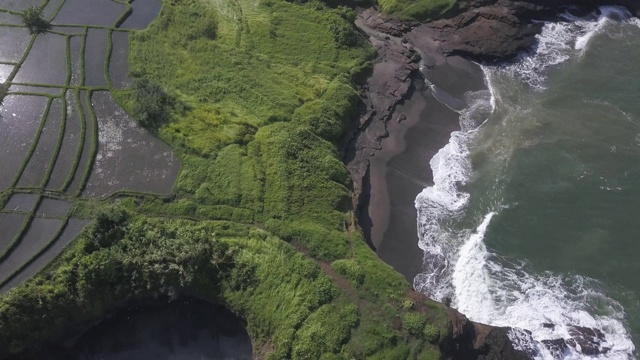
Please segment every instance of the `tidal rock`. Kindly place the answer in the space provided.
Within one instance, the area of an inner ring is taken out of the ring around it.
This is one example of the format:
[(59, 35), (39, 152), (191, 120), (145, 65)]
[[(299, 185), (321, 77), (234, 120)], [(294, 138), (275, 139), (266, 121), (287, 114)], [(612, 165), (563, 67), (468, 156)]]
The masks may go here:
[(610, 349), (602, 346), (605, 341), (605, 335), (599, 329), (577, 326), (571, 326), (568, 331), (571, 338), (566, 341), (567, 344), (575, 349), (585, 355), (596, 355), (603, 354), (609, 351)]
[(627, 7), (634, 16), (640, 16), (640, 1), (634, 0), (469, 0), (462, 3), (456, 13), (451, 14), (451, 18), (438, 20), (424, 25), (430, 28), (438, 40), (441, 53), (448, 55), (459, 55), (484, 63), (508, 60), (523, 51), (530, 49), (535, 43), (535, 37), (541, 30), (543, 24), (532, 20), (557, 20), (560, 12), (566, 11), (563, 7), (570, 5), (577, 7), (574, 11), (579, 15), (585, 15), (595, 10), (601, 5), (618, 5)]
[(551, 340), (541, 340), (542, 344), (550, 351), (554, 358), (562, 358), (564, 353), (568, 350), (568, 346), (565, 340), (561, 338), (557, 339)]
[(459, 55), (486, 62), (509, 59), (515, 56), (520, 52), (531, 48), (535, 42), (535, 35), (541, 31), (542, 24), (523, 21), (517, 17), (513, 11), (506, 7), (494, 6), (489, 6), (471, 10), (452, 19), (438, 21), (428, 24), (439, 36), (435, 37), (441, 42), (441, 51), (447, 55)]
[(446, 339), (442, 347), (444, 359), (461, 359), (470, 360), (474, 359), (483, 360), (500, 360), (504, 359), (515, 360), (528, 360), (533, 357), (524, 351), (515, 348), (508, 335), (512, 329), (503, 327), (495, 327), (470, 321), (463, 315), (451, 308), (448, 308), (452, 329), (450, 338)]
[(363, 10), (359, 13), (359, 17), (367, 27), (371, 28), (384, 34), (399, 37), (410, 29), (412, 24), (407, 22), (404, 22), (386, 15), (371, 8)]

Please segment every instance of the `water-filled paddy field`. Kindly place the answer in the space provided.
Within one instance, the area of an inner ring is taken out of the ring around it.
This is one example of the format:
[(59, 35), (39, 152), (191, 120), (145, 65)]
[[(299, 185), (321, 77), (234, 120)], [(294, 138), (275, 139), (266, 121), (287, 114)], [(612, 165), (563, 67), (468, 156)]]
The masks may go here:
[[(111, 90), (124, 88), (132, 84), (128, 72), (129, 32), (146, 28), (159, 12), (161, 5), (160, 0), (137, 0), (133, 3), (108, 0), (0, 0), (0, 82), (8, 91), (0, 106), (0, 294), (33, 276), (55, 258), (83, 229), (90, 221), (72, 217), (72, 204), (79, 199), (102, 199), (122, 192), (164, 195), (171, 193), (180, 168), (180, 161), (167, 144), (140, 127), (118, 104), (111, 95)], [(41, 8), (43, 17), (50, 21), (51, 26), (43, 33), (33, 34), (22, 24), (20, 14), (31, 5)]]

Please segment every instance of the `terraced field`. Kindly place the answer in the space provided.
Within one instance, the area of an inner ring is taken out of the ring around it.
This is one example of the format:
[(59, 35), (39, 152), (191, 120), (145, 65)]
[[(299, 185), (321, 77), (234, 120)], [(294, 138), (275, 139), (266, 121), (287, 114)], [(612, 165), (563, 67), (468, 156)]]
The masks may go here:
[[(0, 81), (8, 91), (0, 107), (0, 292), (4, 292), (35, 274), (59, 254), (68, 243), (82, 231), (89, 221), (70, 217), (73, 201), (90, 198), (99, 199), (123, 193), (170, 194), (180, 168), (180, 162), (169, 146), (138, 126), (111, 96), (111, 90), (125, 88), (131, 84), (128, 72), (129, 31), (146, 28), (159, 12), (161, 5), (160, 0), (137, 0), (132, 4), (122, 1), (100, 0), (0, 0)], [(31, 6), (38, 6), (51, 25), (49, 31), (34, 35), (22, 24), (20, 13)]]

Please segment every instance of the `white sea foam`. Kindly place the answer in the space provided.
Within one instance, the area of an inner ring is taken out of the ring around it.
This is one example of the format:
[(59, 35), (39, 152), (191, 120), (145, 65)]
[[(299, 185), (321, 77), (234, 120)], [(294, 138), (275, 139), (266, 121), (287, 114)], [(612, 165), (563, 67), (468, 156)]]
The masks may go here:
[[(473, 171), (470, 156), (472, 145), (478, 129), (490, 113), (501, 103), (500, 94), (494, 87), (494, 75), (500, 73), (518, 77), (535, 89), (543, 91), (546, 80), (545, 73), (549, 67), (577, 58), (588, 49), (589, 41), (612, 20), (635, 22), (623, 8), (603, 7), (599, 15), (586, 19), (579, 19), (566, 15), (567, 22), (545, 23), (536, 52), (522, 57), (518, 63), (498, 69), (484, 68), (488, 91), (466, 94), (467, 108), (460, 112), (461, 131), (453, 133), (449, 143), (430, 160), (435, 185), (425, 189), (417, 196), (415, 203), (418, 213), (419, 245), (424, 252), (424, 272), (414, 279), (414, 288), (438, 300), (450, 297), (454, 306), (473, 320), (499, 326), (513, 327), (509, 335), (516, 347), (528, 352), (538, 359), (633, 359), (634, 346), (624, 323), (624, 309), (618, 302), (606, 296), (597, 281), (579, 276), (563, 276), (551, 273), (531, 274), (526, 263), (514, 264), (491, 252), (484, 243), (485, 235), (490, 228), (492, 220), (500, 216), (500, 211), (508, 206), (497, 204), (470, 227), (466, 210), (472, 195), (460, 189), (469, 181)], [(569, 345), (563, 353), (556, 353), (544, 340), (572, 339), (571, 329), (575, 326), (599, 329), (605, 337), (598, 345), (605, 354), (586, 356)], [(599, 304), (597, 309), (590, 306), (595, 303)]]
[[(570, 331), (572, 326), (578, 326), (599, 329), (605, 334), (605, 340), (598, 345), (601, 349), (610, 348), (606, 353), (592, 358), (597, 359), (631, 359), (634, 346), (622, 322), (624, 311), (620, 304), (599, 292), (597, 282), (580, 276), (566, 278), (550, 273), (539, 275), (532, 275), (527, 272), (525, 266), (506, 263), (490, 252), (484, 243), (484, 236), (495, 213), (491, 211), (459, 250), (457, 260), (453, 267), (452, 282), (455, 290), (453, 304), (460, 311), (466, 314), (473, 320), (498, 326), (508, 326), (516, 329), (511, 334), (512, 339), (523, 349), (534, 352), (537, 359), (553, 359), (558, 357), (543, 345), (542, 340), (571, 339)], [(584, 359), (585, 355), (577, 352), (569, 345), (563, 359)], [(600, 305), (599, 312), (607, 315), (594, 315), (588, 305), (597, 301)], [(552, 328), (543, 324), (555, 324)]]
[(547, 79), (546, 72), (549, 68), (561, 64), (578, 55), (583, 54), (592, 38), (597, 34), (605, 30), (607, 25), (613, 20), (636, 25), (640, 27), (640, 21), (632, 16), (626, 8), (615, 6), (604, 6), (600, 8), (599, 14), (594, 14), (586, 18), (575, 17), (569, 13), (561, 14), (565, 21), (551, 22), (545, 22), (540, 34), (536, 36), (537, 43), (535, 51), (522, 54), (514, 64), (504, 66), (503, 70), (519, 77), (534, 89), (540, 91), (545, 89), (545, 84)]
[(487, 90), (465, 93), (465, 100), (468, 105), (467, 109), (460, 111), (460, 119), (461, 131), (452, 132), (449, 143), (437, 152), (430, 162), (434, 181), (434, 185), (423, 190), (416, 199), (415, 203), (418, 213), (418, 231), (421, 235), (419, 245), (425, 254), (425, 272), (419, 275), (414, 282), (414, 286), (420, 291), (427, 293), (435, 298), (441, 299), (452, 294), (447, 280), (450, 276), (449, 265), (451, 261), (450, 255), (455, 254), (458, 246), (457, 234), (453, 234), (443, 225), (458, 216), (462, 215), (469, 198), (469, 194), (458, 190), (459, 186), (464, 185), (471, 175), (471, 162), (469, 158), (469, 142), (473, 137), (478, 126), (484, 122), (493, 109), (494, 100), (491, 92)]

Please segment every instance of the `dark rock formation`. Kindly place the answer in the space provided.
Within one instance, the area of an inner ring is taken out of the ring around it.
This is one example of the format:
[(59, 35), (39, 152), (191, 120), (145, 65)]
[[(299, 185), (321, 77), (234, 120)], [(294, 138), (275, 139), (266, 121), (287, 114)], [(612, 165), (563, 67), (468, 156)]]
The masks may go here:
[(441, 350), (445, 359), (467, 359), (490, 360), (506, 359), (513, 360), (526, 360), (530, 359), (529, 355), (522, 351), (516, 350), (507, 335), (509, 328), (495, 327), (469, 321), (465, 316), (453, 309), (450, 309), (449, 313), (451, 320), (452, 330), (449, 337), (443, 342)]
[[(387, 126), (397, 106), (411, 94), (411, 80), (420, 78), (419, 61), (426, 51), (430, 55), (423, 65), (429, 67), (441, 60), (435, 54), (445, 56), (458, 55), (480, 63), (506, 61), (535, 45), (535, 37), (542, 27), (531, 20), (554, 20), (563, 6), (579, 5), (578, 14), (586, 14), (603, 5), (619, 5), (627, 7), (633, 15), (640, 16), (640, 1), (636, 0), (468, 0), (462, 2), (457, 12), (452, 14), (450, 18), (424, 24), (400, 22), (371, 9), (359, 10), (356, 25), (367, 36), (378, 51), (372, 74), (362, 89), (363, 97), (363, 108), (359, 120), (344, 141), (344, 160), (350, 171), (354, 185), (353, 200), (357, 215), (368, 206), (367, 184), (369, 175), (369, 160), (381, 146), (382, 140), (389, 136)], [(440, 346), (445, 359), (483, 359), (487, 360), (508, 359), (531, 359), (535, 349), (516, 350), (508, 335), (509, 328), (494, 327), (472, 322), (454, 309), (450, 309), (451, 329), (449, 336)], [(603, 346), (605, 336), (599, 330), (575, 326), (570, 331), (571, 338), (548, 340), (542, 342), (556, 357), (571, 348), (586, 355), (595, 355), (605, 353), (611, 349)], [(525, 343), (532, 343), (531, 334), (519, 329)], [(555, 324), (544, 324), (544, 327), (553, 328)], [(363, 225), (365, 236), (368, 240), (366, 229)], [(404, 119), (397, 117), (398, 122)]]
[(462, 3), (458, 12), (452, 18), (440, 20), (424, 25), (430, 29), (439, 43), (439, 50), (446, 55), (460, 55), (481, 62), (491, 62), (507, 60), (516, 56), (519, 52), (531, 48), (535, 43), (535, 35), (539, 33), (541, 26), (531, 20), (553, 20), (562, 8), (570, 5), (582, 7), (582, 12), (590, 12), (596, 10), (598, 6), (607, 5), (619, 5), (627, 7), (633, 15), (640, 15), (640, 2), (633, 0), (471, 0)]
[[(368, 205), (367, 185), (369, 176), (369, 159), (381, 148), (383, 139), (389, 136), (387, 124), (392, 120), (396, 106), (411, 95), (411, 81), (422, 77), (419, 68), (420, 53), (429, 55), (425, 62), (427, 66), (432, 62), (443, 62), (443, 57), (437, 54), (435, 43), (430, 36), (423, 36), (424, 26), (410, 26), (391, 19), (373, 10), (359, 10), (356, 25), (367, 36), (378, 51), (378, 57), (374, 63), (372, 74), (362, 89), (363, 105), (360, 118), (344, 143), (344, 160), (350, 171), (354, 186), (353, 196), (354, 206), (357, 212), (363, 211)], [(451, 307), (449, 311), (452, 327), (448, 338), (441, 344), (443, 353), (446, 359), (484, 359), (488, 360), (509, 359), (531, 359), (528, 354), (514, 348), (507, 335), (509, 328), (499, 328), (472, 322)], [(366, 226), (358, 213), (359, 222), (367, 238)], [(399, 115), (395, 121), (403, 121)]]
[(362, 88), (364, 108), (356, 128), (348, 137), (345, 147), (344, 161), (349, 167), (354, 185), (354, 199), (356, 211), (359, 211), (364, 203), (360, 198), (364, 185), (363, 180), (368, 169), (369, 159), (375, 151), (380, 149), (382, 139), (388, 136), (386, 125), (398, 103), (402, 101), (409, 93), (412, 78), (418, 70), (420, 57), (412, 46), (403, 41), (398, 36), (411, 29), (409, 25), (390, 18), (371, 9), (359, 11), (356, 26), (368, 36), (372, 44), (378, 50), (378, 57), (375, 62), (372, 74)]
[(577, 326), (571, 326), (568, 331), (571, 338), (567, 340), (567, 344), (583, 354), (592, 356), (607, 353), (610, 349), (602, 345), (605, 340), (605, 336), (599, 329)]
[(551, 353), (554, 357), (555, 358), (562, 358), (562, 355), (568, 348), (567, 344), (565, 340), (561, 338), (557, 339), (551, 340), (543, 340), (542, 343)]

